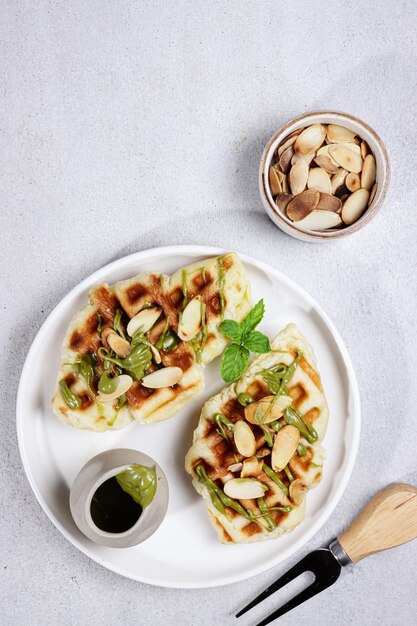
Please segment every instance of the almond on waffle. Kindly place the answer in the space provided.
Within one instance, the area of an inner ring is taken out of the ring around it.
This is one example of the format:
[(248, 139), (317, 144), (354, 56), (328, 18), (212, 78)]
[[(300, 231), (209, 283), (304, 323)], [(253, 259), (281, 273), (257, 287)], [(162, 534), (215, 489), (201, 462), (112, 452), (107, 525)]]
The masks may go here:
[(111, 286), (103, 283), (92, 289), (89, 295), (90, 304), (74, 317), (65, 336), (55, 394), (52, 403), (53, 410), (60, 420), (78, 428), (100, 431), (121, 428), (135, 419), (143, 424), (167, 419), (177, 412), (192, 398), (201, 393), (204, 385), (203, 366), (223, 350), (226, 340), (217, 328), (225, 315), (239, 321), (250, 308), (249, 290), (243, 265), (235, 254), (230, 253), (218, 258), (205, 260), (179, 270), (171, 277), (151, 272), (145, 272)]
[(210, 520), (223, 543), (246, 543), (275, 538), (294, 529), (304, 518), (307, 491), (320, 482), (325, 454), (319, 442), (324, 438), (328, 417), (328, 408), (312, 348), (294, 324), (290, 324), (272, 341), (272, 351), (255, 359), (240, 380), (212, 398), (204, 405), (191, 447), (186, 457), (185, 466), (193, 478), (193, 486), (203, 497)]

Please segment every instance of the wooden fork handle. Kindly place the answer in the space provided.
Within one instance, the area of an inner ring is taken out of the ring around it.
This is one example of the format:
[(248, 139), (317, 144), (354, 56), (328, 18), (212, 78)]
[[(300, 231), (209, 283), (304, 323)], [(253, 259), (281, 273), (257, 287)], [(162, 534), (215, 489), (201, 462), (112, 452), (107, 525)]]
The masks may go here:
[(417, 488), (406, 484), (393, 484), (380, 491), (366, 506), (348, 529), (337, 538), (339, 542), (353, 563), (373, 554), (400, 545), (417, 538)]

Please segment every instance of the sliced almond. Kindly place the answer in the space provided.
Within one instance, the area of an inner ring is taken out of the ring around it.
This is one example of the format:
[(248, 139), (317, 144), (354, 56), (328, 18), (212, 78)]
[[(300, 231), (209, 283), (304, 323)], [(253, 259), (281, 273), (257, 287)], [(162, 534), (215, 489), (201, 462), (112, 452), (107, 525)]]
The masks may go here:
[(327, 172), (332, 175), (337, 173), (339, 168), (337, 164), (332, 160), (330, 156), (322, 154), (323, 155), (315, 156), (314, 160), (316, 164)]
[(322, 156), (327, 156), (338, 169), (339, 167), (339, 165), (332, 158), (329, 152), (329, 148), (331, 144), (329, 145), (324, 145), (318, 150), (316, 155), (317, 157)]
[(324, 193), (320, 193), (319, 200), (316, 209), (318, 210), (331, 211), (336, 212), (340, 211), (342, 207), (342, 203), (340, 199), (332, 195)]
[(312, 161), (315, 158), (316, 154), (314, 151), (313, 153), (303, 156), (297, 155), (299, 154), (294, 154), (291, 160), (291, 165), (295, 165), (298, 161), (305, 161), (309, 166)]
[(296, 451), (300, 438), (300, 432), (294, 425), (288, 425), (279, 430), (275, 438), (271, 456), (272, 469), (279, 472), (284, 469)]
[(297, 223), (297, 226), (306, 230), (321, 231), (338, 227), (342, 224), (342, 220), (336, 212), (325, 210), (314, 210), (306, 217)]
[[(358, 173), (361, 171), (363, 162), (359, 149), (359, 154), (353, 150), (349, 148), (343, 147), (347, 144), (333, 144), (329, 146), (329, 153), (331, 156), (338, 164), (349, 172), (353, 172)], [(355, 143), (350, 145), (355, 146)]]
[(350, 195), (348, 199), (345, 202), (343, 206), (341, 215), (344, 223), (350, 225), (357, 221), (363, 213), (367, 207), (369, 196), (369, 191), (365, 189), (359, 189)]
[(309, 169), (308, 180), (307, 185), (309, 189), (315, 189), (320, 192), (327, 194), (331, 194), (331, 182), (329, 174), (323, 169), (320, 167)]
[(268, 489), (266, 485), (257, 480), (249, 478), (235, 478), (226, 482), (223, 489), (225, 494), (230, 497), (238, 500), (245, 499), (255, 499), (263, 496)]
[(127, 326), (127, 333), (131, 338), (140, 328), (142, 333), (147, 332), (155, 323), (161, 314), (161, 309), (157, 307), (150, 307), (141, 311), (130, 320)]
[(301, 479), (296, 479), (289, 485), (289, 496), (294, 505), (298, 506), (302, 504), (305, 498), (306, 494), (308, 490), (307, 488)]
[[(338, 199), (340, 200), (343, 205), (347, 199), (350, 195), (349, 193), (346, 193), (342, 195), (339, 197), (338, 195)], [(339, 213), (339, 210), (338, 211)]]
[(335, 194), (336, 192), (344, 183), (348, 173), (345, 169), (341, 168), (340, 168), (337, 173), (333, 176), (331, 180), (332, 194)]
[(290, 171), (289, 176), (289, 181), (291, 192), (294, 196), (301, 193), (306, 187), (308, 176), (309, 169), (306, 161), (300, 160), (293, 165)]
[(373, 200), (374, 199), (377, 188), (377, 184), (374, 184), (374, 185), (370, 193), (369, 199), (368, 201), (368, 205), (369, 207)]
[[(345, 182), (346, 187), (349, 191), (353, 192), (361, 188), (361, 181), (359, 175), (355, 173), (352, 172), (347, 175)], [(362, 175), (363, 177), (363, 173), (362, 171)]]
[(162, 361), (160, 354), (158, 350), (154, 345), (149, 342), (149, 344), (148, 345), (152, 353), (154, 359), (157, 364), (160, 364)]
[(148, 388), (156, 389), (161, 388), (170, 387), (176, 384), (181, 380), (183, 373), (182, 369), (176, 366), (172, 366), (159, 369), (144, 377), (141, 382), (142, 385)]
[(269, 183), (271, 192), (274, 197), (282, 192), (281, 182), (280, 179), (278, 175), (278, 171), (272, 166), (270, 166), (269, 171)]
[(364, 160), (369, 153), (369, 147), (366, 141), (362, 141), (360, 145), (361, 151), (361, 155)]
[(342, 126), (329, 124), (327, 128), (327, 138), (331, 144), (332, 143), (353, 142), (356, 136), (355, 132), (347, 128)]
[(288, 178), (285, 174), (284, 177), (281, 183), (283, 193), (288, 194), (290, 191), (288, 180)]
[(270, 455), (270, 449), (269, 447), (265, 447), (260, 449), (259, 449), (256, 454), (256, 457), (260, 459)]
[(242, 420), (238, 420), (234, 425), (233, 433), (234, 437), (234, 442), (238, 451), (242, 456), (246, 457), (250, 457), (254, 455), (256, 451), (256, 440), (251, 428), (248, 423)]
[(244, 410), (245, 418), (248, 422), (257, 425), (260, 423), (267, 424), (282, 417), (284, 411), (292, 402), (292, 398), (286, 395), (275, 396), (271, 395), (272, 396), (267, 396), (256, 402), (246, 406)]
[(291, 136), (282, 143), (280, 145), (278, 148), (277, 152), (278, 158), (286, 149), (294, 144), (296, 140), (296, 135)]
[(99, 392), (96, 398), (97, 402), (110, 402), (118, 398), (122, 395), (128, 391), (133, 383), (133, 380), (131, 376), (125, 374), (121, 374), (123, 375), (116, 376), (113, 380), (116, 385), (116, 388), (114, 392), (106, 394)]
[(238, 472), (240, 472), (243, 466), (242, 462), (237, 462), (239, 463), (235, 463), (227, 467), (227, 470), (233, 473)]
[(297, 222), (303, 219), (311, 213), (316, 208), (319, 201), (320, 193), (314, 189), (309, 189), (294, 197), (288, 204), (286, 208), (287, 216), (292, 220)]
[(262, 471), (263, 462), (255, 457), (251, 457), (244, 460), (242, 468), (240, 477), (242, 478), (252, 476), (257, 477)]
[(343, 143), (333, 144), (329, 144), (329, 154), (331, 154), (332, 149), (337, 146), (342, 148), (345, 149), (353, 151), (356, 154), (361, 156), (361, 150), (360, 145), (356, 144), (357, 143), (341, 142)]
[(131, 351), (131, 347), (129, 342), (118, 334), (118, 333), (112, 330), (108, 333), (106, 341), (109, 346), (119, 357), (124, 358), (128, 356)]
[(279, 181), (280, 181), (281, 185), (282, 185), (283, 180), (287, 177), (286, 176), (280, 169), (276, 168), (277, 173)]
[(281, 154), (278, 163), (281, 169), (284, 173), (287, 173), (290, 167), (291, 163), (292, 156), (294, 155), (294, 146), (290, 146)]
[(111, 334), (116, 332), (113, 328), (109, 326), (105, 326), (102, 330), (101, 335), (101, 340), (105, 348), (110, 349), (110, 347), (107, 341), (107, 339), (110, 335)]
[(374, 184), (376, 179), (376, 165), (374, 156), (372, 154), (368, 154), (365, 158), (363, 162), (363, 166), (361, 176), (361, 182), (360, 187), (364, 189), (370, 190)]
[(292, 194), (286, 193), (280, 193), (275, 200), (275, 203), (280, 211), (283, 213), (285, 213), (286, 208), (289, 203), (293, 198)]
[(180, 339), (184, 341), (188, 341), (194, 338), (200, 330), (202, 323), (201, 300), (201, 296), (195, 296), (187, 305), (183, 312), (178, 325), (178, 331), (177, 333)]
[(295, 153), (301, 156), (305, 156), (314, 152), (320, 147), (324, 140), (326, 135), (326, 128), (321, 124), (313, 124), (302, 131), (296, 140), (294, 147)]

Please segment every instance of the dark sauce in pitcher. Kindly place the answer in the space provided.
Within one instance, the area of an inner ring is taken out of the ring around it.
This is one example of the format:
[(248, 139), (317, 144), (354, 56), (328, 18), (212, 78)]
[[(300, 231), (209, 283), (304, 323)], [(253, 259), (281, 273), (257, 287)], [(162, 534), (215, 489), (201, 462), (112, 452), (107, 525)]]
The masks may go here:
[(111, 477), (100, 485), (94, 494), (91, 503), (90, 510), (92, 519), (94, 523), (100, 530), (111, 533), (122, 533), (130, 529), (138, 520), (142, 512), (142, 507), (127, 493), (122, 489), (115, 477)]

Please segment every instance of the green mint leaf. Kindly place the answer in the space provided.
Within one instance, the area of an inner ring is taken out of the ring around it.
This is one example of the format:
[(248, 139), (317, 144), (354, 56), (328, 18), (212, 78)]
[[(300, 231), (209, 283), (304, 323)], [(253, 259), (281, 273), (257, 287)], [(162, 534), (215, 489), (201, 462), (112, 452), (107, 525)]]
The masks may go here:
[(242, 335), (242, 331), (239, 323), (233, 320), (224, 320), (219, 327), (222, 332), (235, 342), (239, 344), (241, 343)]
[(221, 374), (224, 381), (228, 383), (231, 383), (240, 377), (249, 359), (250, 352), (245, 346), (240, 346), (235, 343), (231, 343), (225, 350), (222, 357), (221, 370)]
[(268, 337), (262, 333), (258, 331), (251, 331), (246, 337), (244, 345), (252, 352), (260, 354), (269, 352), (271, 349)]
[[(242, 331), (243, 337), (247, 336), (250, 332), (254, 330), (256, 326), (260, 323), (264, 315), (265, 309), (263, 299), (261, 299), (243, 319), (240, 324)], [(245, 343), (244, 339), (242, 343)]]

